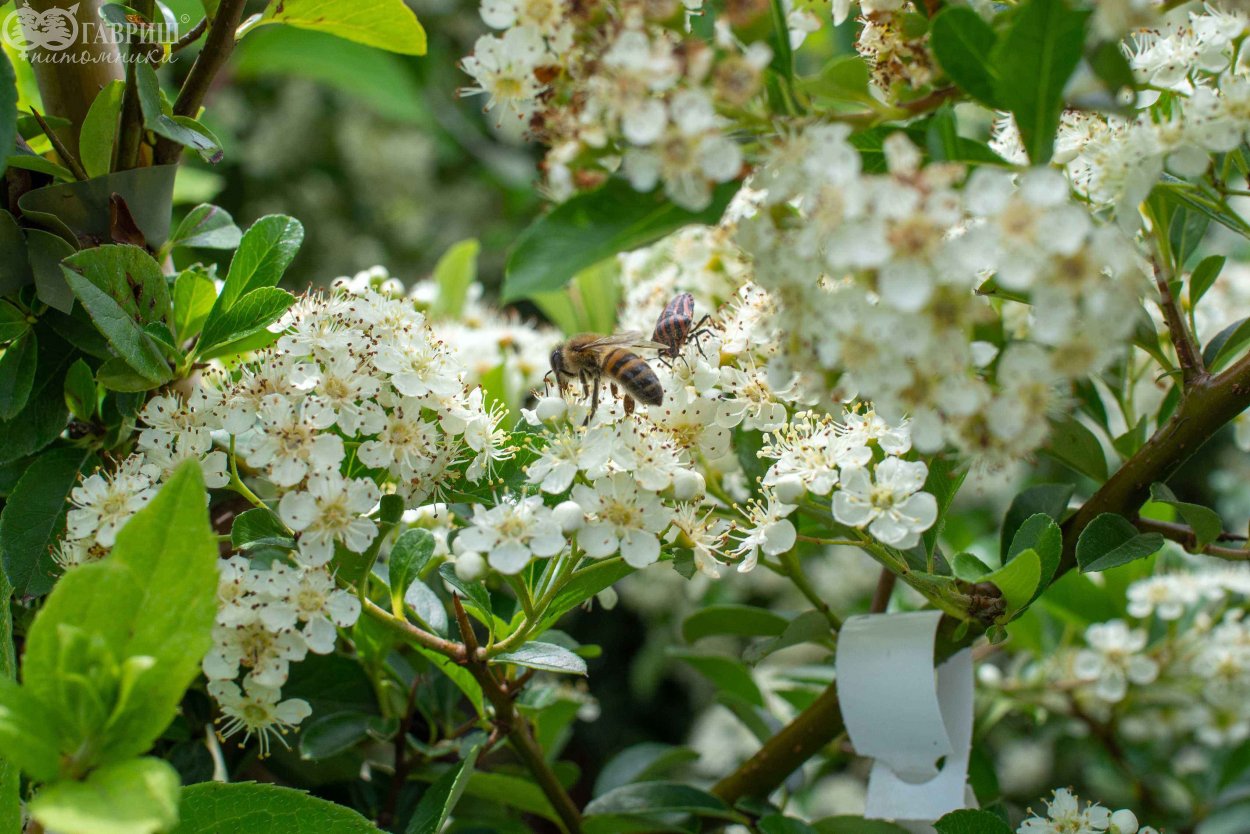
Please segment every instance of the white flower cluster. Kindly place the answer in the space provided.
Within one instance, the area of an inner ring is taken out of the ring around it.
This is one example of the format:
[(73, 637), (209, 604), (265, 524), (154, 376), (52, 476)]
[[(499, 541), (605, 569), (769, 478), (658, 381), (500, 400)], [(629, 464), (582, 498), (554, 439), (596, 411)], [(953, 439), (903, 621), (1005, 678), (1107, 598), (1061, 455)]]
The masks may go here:
[[(1121, 352), (1134, 324), (1144, 275), (1131, 241), (1116, 228), (1100, 224), (1070, 199), (1067, 181), (1058, 172), (1037, 168), (1017, 175), (986, 167), (968, 174), (961, 165), (920, 165), (920, 153), (901, 132), (884, 141), (888, 173), (868, 175), (844, 125), (815, 125), (781, 139), (753, 180), (759, 209), (738, 224), (736, 240), (753, 259), (754, 279), (771, 300), (770, 328), (780, 348), (762, 372), (772, 380), (793, 380), (815, 402), (833, 386), (872, 401), (877, 412), (894, 423), (907, 414), (916, 448), (926, 453), (951, 443), (978, 465), (993, 467), (1026, 457), (1044, 442), (1048, 432), (1047, 417), (1061, 408), (1059, 389), (1067, 381), (1095, 372)], [(1006, 345), (1000, 350), (980, 336), (998, 332)]]
[[(1196, 178), (1207, 171), (1213, 153), (1226, 153), (1242, 145), (1250, 128), (1250, 64), (1238, 58), (1239, 46), (1250, 29), (1250, 13), (1209, 3), (1196, 12), (1187, 6), (1163, 18), (1157, 27), (1135, 34), (1126, 51), (1139, 82), (1151, 87), (1137, 98), (1141, 112), (1134, 118), (1083, 111), (1065, 112), (1056, 141), (1055, 161), (1063, 164), (1075, 188), (1095, 205), (1112, 207), (1127, 227), (1137, 223), (1137, 208), (1165, 171), (1180, 178)], [(993, 148), (1010, 161), (1024, 162), (1025, 155), (1012, 119), (1005, 117), (999, 121)]]
[(729, 136), (734, 124), (721, 113), (742, 109), (760, 92), (762, 72), (771, 59), (771, 50), (764, 42), (744, 46), (734, 37), (729, 19), (718, 19), (713, 44), (688, 34), (685, 17), (700, 5), (667, 0), (651, 3), (608, 0), (573, 4), (564, 0), (484, 0), (481, 10), (483, 21), (503, 34), (482, 36), (461, 66), (477, 83), (465, 92), (487, 94), (487, 108), (507, 109), (529, 122), (531, 132), (550, 148), (543, 165), (547, 186), (558, 199), (599, 183), (619, 165), (636, 189), (648, 192), (660, 182), (674, 202), (695, 210), (709, 204), (713, 186), (739, 176), (744, 160), (739, 145)]
[(1019, 826), (1016, 834), (1158, 834), (1156, 829), (1149, 826), (1141, 827), (1135, 814), (1127, 809), (1112, 811), (1096, 803), (1089, 803), (1082, 806), (1080, 799), (1067, 788), (1060, 788), (1053, 791), (1053, 799), (1047, 802), (1046, 816), (1032, 815)]

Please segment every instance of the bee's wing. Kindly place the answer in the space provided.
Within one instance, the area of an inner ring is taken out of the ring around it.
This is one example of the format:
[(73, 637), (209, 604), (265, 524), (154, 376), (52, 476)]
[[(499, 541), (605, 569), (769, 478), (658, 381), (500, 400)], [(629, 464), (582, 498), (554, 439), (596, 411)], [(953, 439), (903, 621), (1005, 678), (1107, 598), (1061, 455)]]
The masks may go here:
[(623, 347), (641, 349), (664, 346), (647, 339), (640, 331), (625, 331), (600, 338), (585, 345), (586, 349), (600, 349), (614, 347)]

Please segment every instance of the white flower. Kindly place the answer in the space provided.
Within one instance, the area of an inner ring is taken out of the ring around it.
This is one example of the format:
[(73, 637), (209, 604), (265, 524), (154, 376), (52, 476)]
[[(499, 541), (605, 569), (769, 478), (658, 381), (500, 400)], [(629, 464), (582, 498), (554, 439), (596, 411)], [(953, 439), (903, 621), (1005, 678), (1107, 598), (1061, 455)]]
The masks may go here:
[(312, 399), (295, 402), (279, 394), (271, 394), (262, 399), (259, 415), (259, 426), (238, 438), (238, 448), (250, 467), (266, 469), (269, 477), (278, 487), (291, 487), (303, 480), (310, 472), (338, 468), (345, 455), (342, 439), (337, 435), (323, 431), (333, 425), (336, 414), (324, 404)]
[(278, 632), (272, 631), (259, 619), (236, 626), (216, 625), (212, 633), (214, 645), (203, 659), (202, 669), (209, 680), (231, 680), (238, 676), (240, 668), (247, 669), (258, 684), (278, 688), (286, 682), (291, 661), (301, 661), (307, 655), (308, 645), (299, 632), (289, 629)]
[(744, 573), (753, 570), (757, 563), (761, 551), (767, 555), (774, 556), (789, 551), (795, 544), (797, 532), (793, 524), (786, 516), (793, 512), (794, 506), (782, 503), (770, 494), (765, 503), (753, 502), (748, 509), (748, 524), (739, 530), (744, 534), (732, 554), (741, 559), (737, 570)]
[(937, 501), (931, 494), (920, 491), (926, 478), (927, 468), (923, 462), (912, 462), (890, 457), (877, 464), (870, 476), (868, 468), (855, 468), (843, 471), (841, 489), (833, 495), (832, 509), (835, 520), (860, 529), (867, 527), (868, 532), (884, 544), (904, 549), (914, 546), (922, 533), (930, 528), (937, 519)]
[(729, 366), (721, 368), (723, 390), (725, 395), (721, 402), (718, 415), (718, 425), (729, 428), (741, 425), (744, 430), (775, 431), (784, 425), (786, 418), (786, 409), (776, 398), (781, 395), (769, 383), (767, 368), (752, 366), (745, 369)]
[(1177, 620), (1184, 614), (1187, 607), (1194, 604), (1200, 599), (1201, 589), (1191, 576), (1183, 574), (1150, 577), (1133, 583), (1128, 589), (1128, 613), (1133, 617), (1141, 619), (1149, 616), (1153, 613), (1163, 620)]
[(1034, 816), (1025, 820), (1018, 829), (1018, 834), (1100, 834), (1105, 831), (1110, 823), (1110, 812), (1101, 806), (1091, 803), (1082, 809), (1078, 798), (1067, 789), (1060, 788), (1054, 791), (1054, 799), (1047, 803), (1047, 818)]
[(457, 541), (465, 548), (486, 553), (492, 567), (504, 574), (518, 574), (534, 557), (547, 558), (560, 552), (565, 547), (565, 540), (560, 524), (544, 504), (541, 496), (531, 496), (518, 500), (507, 497), (489, 509), (475, 504), (471, 525), (460, 533)]
[(301, 553), (314, 565), (324, 564), (332, 558), (335, 541), (340, 541), (351, 552), (364, 553), (379, 532), (376, 523), (365, 515), (374, 509), (380, 497), (378, 487), (369, 479), (345, 479), (335, 470), (315, 474), (308, 479), (306, 491), (286, 492), (279, 501), (278, 514), (291, 530), (300, 533)]
[(526, 471), (529, 482), (538, 485), (542, 491), (551, 494), (558, 494), (568, 490), (578, 472), (582, 471), (592, 480), (605, 474), (615, 446), (615, 434), (610, 427), (597, 426), (587, 430), (566, 428), (547, 436), (548, 443), (542, 450), (539, 459), (530, 464)]
[(479, 37), (474, 46), (474, 54), (463, 59), (461, 68), (475, 79), (477, 86), (464, 89), (469, 94), (482, 93), (488, 95), (487, 110), (502, 106), (518, 114), (522, 113), (544, 88), (536, 78), (533, 71), (546, 55), (546, 48), (538, 31), (532, 27), (524, 26), (510, 29), (501, 37), (486, 35)]
[(72, 540), (92, 538), (99, 545), (106, 548), (113, 547), (117, 534), (129, 519), (149, 502), (156, 492), (151, 475), (151, 470), (145, 467), (143, 455), (132, 455), (111, 476), (99, 471), (88, 477), (70, 492), (71, 509), (67, 513), (67, 537)]
[(445, 348), (434, 341), (427, 328), (412, 331), (407, 329), (380, 345), (373, 361), (378, 370), (391, 374), (390, 382), (399, 393), (407, 397), (450, 397), (463, 391), (459, 372)]
[(275, 738), (284, 746), (288, 746), (283, 736), (311, 714), (309, 703), (301, 699), (282, 700), (279, 688), (261, 685), (250, 674), (244, 681), (242, 690), (234, 681), (210, 680), (207, 687), (209, 693), (222, 709), (224, 719), (216, 719), (222, 725), (220, 736), (223, 740), (239, 732), (244, 732), (241, 748), (254, 734), (258, 740), (260, 755), (263, 759), (269, 754), (271, 738)]
[(724, 548), (731, 527), (726, 520), (715, 517), (711, 511), (701, 512), (697, 505), (692, 503), (684, 503), (679, 505), (673, 518), (673, 525), (680, 533), (677, 542), (690, 548), (693, 555), (695, 567), (701, 572), (712, 577), (717, 577), (720, 573), (719, 566), (724, 564), (727, 560)]
[(1141, 653), (1148, 641), (1145, 630), (1131, 629), (1122, 620), (1113, 620), (1105, 623), (1095, 623), (1086, 629), (1085, 638), (1090, 648), (1078, 651), (1073, 662), (1073, 674), (1080, 680), (1094, 683), (1093, 693), (1105, 702), (1114, 703), (1124, 700), (1130, 682), (1140, 685), (1149, 684), (1157, 678), (1159, 670), (1158, 663)]
[(642, 491), (629, 473), (616, 473), (595, 481), (591, 486), (579, 484), (573, 489), (573, 498), (590, 517), (578, 534), (578, 543), (587, 555), (596, 558), (607, 557), (619, 551), (627, 563), (636, 568), (646, 567), (659, 559), (660, 543), (657, 534), (667, 526), (672, 516), (672, 510), (664, 506), (655, 494)]
[(405, 399), (392, 407), (376, 437), (361, 444), (358, 450), (358, 458), (368, 466), (375, 468), (387, 468), (405, 479), (414, 477), (426, 469), (438, 439), (438, 423), (422, 419), (422, 409), (419, 400)]
[(273, 599), (268, 607), (281, 612), (278, 617), (289, 616), (291, 621), (302, 623), (301, 633), (310, 651), (319, 654), (327, 654), (333, 651), (337, 635), (336, 626), (345, 628), (355, 624), (361, 610), (360, 600), (354, 594), (337, 587), (329, 571), (323, 568), (303, 569), (291, 569), (276, 563), (269, 571), (270, 586), (268, 592)]

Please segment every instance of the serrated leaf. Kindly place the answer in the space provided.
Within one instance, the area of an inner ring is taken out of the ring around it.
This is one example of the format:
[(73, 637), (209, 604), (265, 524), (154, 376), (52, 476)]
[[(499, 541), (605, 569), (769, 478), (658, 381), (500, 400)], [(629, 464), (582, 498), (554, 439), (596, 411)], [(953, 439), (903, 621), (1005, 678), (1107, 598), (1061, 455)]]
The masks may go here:
[(283, 215), (269, 215), (259, 219), (245, 232), (233, 257), (220, 295), (213, 314), (228, 309), (246, 294), (259, 288), (275, 286), (297, 253), (303, 240), (304, 232), (302, 225), (296, 219)]
[(159, 264), (148, 252), (138, 246), (109, 244), (82, 250), (67, 258), (62, 265), (64, 269), (71, 270), (85, 278), (111, 298), (135, 323), (146, 324), (164, 320), (169, 313), (170, 299), (168, 284)]
[(74, 294), (82, 304), (94, 323), (123, 361), (140, 376), (156, 384), (162, 384), (173, 378), (172, 370), (166, 362), (159, 347), (111, 296), (87, 278), (69, 266), (63, 266), (63, 272), (66, 280)]
[(573, 674), (585, 676), (588, 672), (585, 660), (567, 648), (550, 643), (534, 641), (525, 644), (516, 650), (494, 656), (489, 662), (496, 664), (513, 664), (544, 671)]
[(1076, 545), (1076, 557), (1081, 570), (1085, 572), (1100, 572), (1151, 555), (1160, 549), (1165, 541), (1159, 533), (1139, 533), (1136, 527), (1122, 516), (1111, 513), (1103, 513), (1091, 521), (1082, 532)]
[(310, 795), (302, 791), (267, 784), (206, 782), (183, 787), (179, 809), (180, 822), (169, 834), (222, 834), (226, 832), (261, 832), (269, 834), (378, 834), (378, 830), (367, 820), (351, 809)]
[(618, 253), (651, 243), (677, 229), (690, 224), (715, 225), (739, 186), (736, 181), (717, 186), (708, 209), (696, 212), (685, 210), (668, 201), (660, 189), (650, 193), (638, 193), (625, 181), (613, 177), (598, 190), (573, 197), (536, 221), (519, 236), (508, 258), (502, 295), (505, 304), (537, 293), (561, 288), (578, 272)]

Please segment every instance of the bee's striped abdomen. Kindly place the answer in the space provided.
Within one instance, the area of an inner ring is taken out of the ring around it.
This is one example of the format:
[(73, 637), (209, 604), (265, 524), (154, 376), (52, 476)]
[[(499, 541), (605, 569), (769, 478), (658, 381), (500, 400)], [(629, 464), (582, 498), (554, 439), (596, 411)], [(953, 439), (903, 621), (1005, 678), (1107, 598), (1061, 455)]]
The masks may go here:
[(647, 405), (660, 405), (663, 400), (663, 388), (657, 376), (647, 363), (637, 355), (626, 349), (618, 347), (609, 350), (603, 355), (602, 370), (604, 374), (620, 383), (633, 398)]
[(687, 339), (693, 318), (694, 300), (690, 293), (680, 293), (670, 301), (659, 316), (653, 335), (652, 340), (668, 347), (662, 353), (669, 356), (676, 356)]

